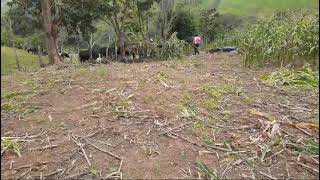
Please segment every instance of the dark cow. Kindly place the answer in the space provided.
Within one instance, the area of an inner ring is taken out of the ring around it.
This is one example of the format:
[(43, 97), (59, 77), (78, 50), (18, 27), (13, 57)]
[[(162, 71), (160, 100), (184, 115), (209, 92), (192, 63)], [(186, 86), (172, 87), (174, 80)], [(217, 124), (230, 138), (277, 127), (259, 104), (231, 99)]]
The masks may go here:
[(236, 47), (224, 47), (220, 49), (222, 50), (220, 51), (225, 52), (234, 52), (238, 50)]
[[(85, 51), (81, 51), (80, 50), (79, 55), (80, 62), (85, 62), (89, 60), (90, 56), (89, 50), (83, 50)], [(97, 59), (99, 56), (99, 54), (97, 50), (93, 49), (92, 52), (92, 57), (93, 59)]]
[(234, 52), (238, 50), (237, 48), (233, 47), (225, 47), (221, 48), (217, 48), (211, 49), (208, 51), (207, 52), (207, 53), (211, 53), (211, 54), (219, 52), (225, 52), (229, 53), (230, 52)]
[(237, 52), (238, 50), (237, 48), (233, 47), (225, 47), (221, 48), (217, 48), (211, 49), (208, 51), (206, 52), (209, 53), (210, 53), (209, 59), (211, 60), (212, 57), (214, 53), (222, 52), (226, 53), (230, 53)]
[(70, 58), (70, 55), (68, 53), (64, 52), (60, 53), (59, 52), (59, 56), (63, 58), (63, 59), (66, 58)]
[(215, 48), (213, 49), (209, 49), (211, 50), (207, 51), (207, 53), (211, 53), (211, 54), (219, 52), (221, 52), (221, 49), (219, 48)]
[(28, 47), (27, 52), (33, 54), (37, 54), (38, 52), (37, 48), (29, 48)]

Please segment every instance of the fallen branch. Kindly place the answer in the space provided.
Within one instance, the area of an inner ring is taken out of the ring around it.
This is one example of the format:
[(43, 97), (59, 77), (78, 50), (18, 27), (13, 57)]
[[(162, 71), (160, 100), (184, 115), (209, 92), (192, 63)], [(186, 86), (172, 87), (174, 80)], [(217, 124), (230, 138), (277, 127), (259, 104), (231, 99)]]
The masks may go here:
[(230, 128), (230, 130), (236, 130), (245, 129), (253, 127), (253, 125), (248, 125), (250, 126), (243, 126), (235, 128)]
[[(41, 175), (43, 177), (48, 177), (56, 174), (60, 172), (64, 171), (64, 169), (57, 169), (56, 171), (49, 173), (45, 175)], [(40, 174), (39, 176), (33, 176), (34, 178), (39, 177), (40, 179)]]
[[(75, 167), (75, 164), (76, 160), (73, 160), (71, 164), (71, 167), (64, 172), (65, 176), (66, 175)], [(60, 178), (62, 178), (63, 173), (62, 175), (61, 173)]]
[(280, 132), (281, 131), (286, 134), (292, 137), (297, 137), (293, 135), (284, 130), (280, 128)]
[(70, 138), (78, 145), (82, 152), (82, 154), (85, 158), (89, 166), (91, 166), (91, 163), (88, 157), (87, 156), (87, 155), (83, 147), (85, 146), (81, 143), (79, 142), (77, 142), (74, 138)]
[(229, 166), (230, 167), (232, 162), (230, 162), (226, 167), (220, 176), (220, 179), (223, 179), (224, 175), (227, 171), (228, 168), (229, 170)]
[(120, 179), (122, 179), (122, 174), (121, 170), (123, 162), (124, 159), (122, 158), (119, 166), (117, 171), (111, 173), (106, 175), (104, 179), (106, 179), (118, 174), (120, 175)]
[(166, 88), (170, 87), (170, 86), (166, 84), (166, 83), (159, 79), (160, 83)]
[(314, 136), (312, 134), (303, 129), (299, 127), (295, 126), (295, 127), (304, 133), (310, 136)]
[(107, 179), (113, 176), (121, 173), (122, 172), (115, 171), (117, 172), (113, 172), (111, 173), (106, 175), (103, 179)]
[(38, 150), (43, 150), (52, 148), (57, 147), (59, 146), (57, 145), (52, 145), (43, 147), (33, 148), (29, 149), (29, 151)]
[(89, 166), (91, 166), (91, 163), (88, 157), (87, 156), (85, 151), (83, 147), (81, 147), (81, 150)]
[(177, 134), (171, 132), (172, 134), (190, 143), (199, 147), (203, 147), (203, 145), (200, 145), (195, 142), (192, 141), (184, 137)]
[(90, 172), (81, 172), (83, 173), (78, 173), (70, 176), (66, 178), (63, 179), (77, 179), (77, 177), (85, 175), (90, 174)]
[(228, 149), (222, 148), (215, 146), (208, 145), (208, 147), (209, 147), (213, 149), (217, 149), (223, 151), (230, 152), (234, 152), (232, 150)]
[(14, 162), (16, 161), (11, 160), (9, 169), (11, 170), (13, 165), (13, 161)]
[(33, 166), (37, 166), (35, 165), (40, 166), (41, 166), (41, 165), (49, 163), (51, 161), (46, 161), (44, 162), (37, 163), (35, 164), (31, 164), (20, 166), (16, 168), (13, 169), (16, 170), (20, 170), (18, 169), (28, 168)]
[(7, 150), (10, 145), (7, 145), (7, 146), (2, 149), (4, 150), (1, 150), (1, 158), (2, 156), (6, 150)]
[(296, 163), (309, 170), (311, 170), (318, 173), (320, 172), (318, 170), (304, 164), (300, 162), (296, 161), (295, 160)]
[(268, 174), (264, 173), (260, 171), (258, 171), (259, 173), (271, 179), (276, 180), (278, 179)]
[(280, 154), (285, 150), (283, 149), (278, 152), (266, 158), (265, 160), (271, 159), (271, 158)]
[(99, 130), (88, 135), (83, 138), (89, 138), (94, 136), (98, 133), (102, 131), (104, 131), (104, 129), (100, 129), (102, 130)]
[(122, 158), (116, 155), (115, 155), (112, 153), (106, 150), (100, 148), (93, 144), (89, 142), (87, 143), (89, 144), (98, 150), (99, 150), (112, 156), (116, 158), (121, 160)]
[(106, 142), (95, 140), (91, 138), (87, 138), (87, 140), (88, 140), (102, 144), (112, 147), (115, 147), (111, 144)]
[(32, 168), (29, 168), (28, 170), (22, 173), (16, 178), (14, 179), (18, 179), (17, 180), (22, 178), (26, 175), (31, 172)]
[(193, 122), (190, 122), (183, 124), (179, 126), (173, 128), (165, 131), (157, 135), (160, 135), (158, 136), (165, 134), (174, 130), (182, 127), (188, 125), (192, 123)]
[(21, 136), (11, 137), (1, 137), (2, 140), (2, 138), (5, 139), (17, 139), (18, 141), (23, 140), (27, 138), (35, 138), (45, 134), (47, 131), (47, 129), (43, 130), (41, 130), (41, 132), (35, 135), (29, 136), (28, 136), (27, 132), (25, 136)]
[(224, 175), (225, 174), (230, 170), (236, 165), (239, 165), (242, 161), (243, 160), (239, 159), (236, 161), (231, 165), (231, 162), (230, 162), (223, 172), (220, 177), (222, 179)]
[(118, 170), (119, 173), (121, 170), (124, 159), (122, 157)]

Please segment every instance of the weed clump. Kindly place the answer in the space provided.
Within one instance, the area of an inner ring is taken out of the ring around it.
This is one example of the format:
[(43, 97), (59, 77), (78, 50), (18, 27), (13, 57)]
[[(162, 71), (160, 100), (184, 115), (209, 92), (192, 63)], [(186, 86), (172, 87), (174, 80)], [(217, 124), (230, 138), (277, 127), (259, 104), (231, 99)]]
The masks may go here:
[(273, 72), (273, 73), (262, 76), (261, 79), (262, 80), (273, 85), (277, 86), (281, 86), (298, 87), (313, 88), (318, 87), (319, 81), (319, 75), (318, 75), (313, 71), (312, 70), (309, 65), (305, 65), (304, 67), (294, 70), (290, 70), (286, 68), (281, 68), (277, 71)]
[(205, 85), (204, 87), (203, 85), (203, 90), (209, 97), (209, 99), (205, 102), (206, 106), (209, 111), (213, 111), (219, 109), (220, 109), (221, 104), (220, 106), (222, 99), (223, 101), (223, 96), (227, 95), (228, 94), (239, 94), (239, 90), (237, 87), (228, 85), (224, 85), (217, 87), (216, 87)]
[(19, 156), (21, 157), (20, 148), (20, 146), (15, 141), (2, 138), (1, 141), (1, 146), (2, 152), (1, 154), (6, 151), (10, 151), (15, 153)]

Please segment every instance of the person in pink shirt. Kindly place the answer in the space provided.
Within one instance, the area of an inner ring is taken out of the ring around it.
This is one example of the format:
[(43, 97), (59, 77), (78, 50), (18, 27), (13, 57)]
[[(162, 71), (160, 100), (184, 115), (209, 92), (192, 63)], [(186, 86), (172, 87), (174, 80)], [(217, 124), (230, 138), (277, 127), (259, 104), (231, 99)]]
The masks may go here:
[(194, 54), (193, 52), (194, 55), (199, 54), (200, 54), (198, 49), (201, 43), (201, 38), (198, 34), (196, 35), (195, 36), (193, 41), (194, 45)]

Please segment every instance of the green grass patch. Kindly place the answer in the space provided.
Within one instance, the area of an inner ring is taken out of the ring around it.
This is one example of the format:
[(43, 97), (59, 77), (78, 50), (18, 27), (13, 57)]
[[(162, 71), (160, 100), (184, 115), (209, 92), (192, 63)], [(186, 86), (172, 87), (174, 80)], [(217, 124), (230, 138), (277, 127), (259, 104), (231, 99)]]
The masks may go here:
[[(259, 16), (261, 17), (272, 14), (273, 12), (281, 10), (286, 10), (288, 9), (293, 10), (303, 8), (310, 8), (315, 9), (319, 8), (319, 2), (316, 0), (221, 0), (220, 6), (219, 7), (219, 11), (224, 14), (227, 13), (233, 14), (241, 16)], [(207, 0), (208, 2), (212, 2), (217, 0)]]
[(169, 77), (167, 73), (161, 71), (160, 73), (159, 71), (159, 79), (163, 81), (167, 80)]
[(196, 119), (200, 119), (198, 118), (199, 114), (199, 111), (198, 111), (193, 99), (189, 94), (185, 94), (187, 95), (184, 95), (181, 101), (181, 106), (182, 112), (181, 112), (184, 117), (189, 118)]
[[(15, 72), (17, 72), (17, 67), (13, 48), (7, 47), (1, 47), (1, 74), (4, 75), (9, 74)], [(27, 53), (27, 51), (19, 49), (17, 49), (17, 54), (20, 64), (21, 68), (26, 70), (29, 71), (35, 71), (39, 69), (40, 69), (39, 59), (38, 55), (31, 54)], [(47, 64), (48, 62), (48, 57), (46, 56), (42, 56), (43, 63)]]
[(5, 92), (1, 92), (1, 99), (11, 99), (19, 95), (22, 95), (24, 93), (20, 92), (10, 92), (12, 93)]
[(34, 95), (35, 92), (29, 91), (27, 92), (12, 92), (10, 93), (6, 92), (2, 92), (1, 95), (1, 107), (2, 111), (8, 112), (21, 113), (26, 114), (34, 112), (41, 108), (38, 106), (31, 105), (27, 103), (27, 100)]
[(236, 87), (236, 86), (227, 85), (223, 85), (215, 87), (214, 86), (206, 85), (201, 89), (208, 95), (208, 98), (205, 103), (207, 110), (209, 110), (211, 112), (221, 109), (221, 101), (222, 101), (224, 96), (230, 94), (234, 94), (238, 95), (241, 91), (241, 89)]
[(289, 144), (290, 148), (297, 152), (307, 154), (319, 155), (319, 142), (313, 138), (307, 138), (309, 139), (305, 139), (303, 144), (291, 143)]

